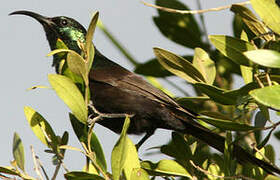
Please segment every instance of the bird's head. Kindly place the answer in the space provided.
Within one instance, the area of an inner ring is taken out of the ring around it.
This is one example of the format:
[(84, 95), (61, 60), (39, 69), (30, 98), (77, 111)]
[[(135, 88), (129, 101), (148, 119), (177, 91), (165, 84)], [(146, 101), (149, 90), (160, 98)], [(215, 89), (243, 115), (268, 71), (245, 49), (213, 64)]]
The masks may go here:
[[(80, 54), (81, 53), (81, 49), (79, 47), (78, 42), (79, 42), (85, 43), (86, 31), (86, 30), (80, 23), (73, 19), (68, 17), (63, 16), (51, 17), (46, 17), (36, 13), (29, 11), (16, 11), (9, 14), (12, 15), (26, 15), (31, 17), (37, 20), (44, 28), (51, 50), (54, 50), (58, 48), (57, 45), (57, 40), (59, 39), (63, 41), (66, 46), (70, 49), (75, 51)], [(54, 65), (57, 65), (56, 61), (54, 58)]]

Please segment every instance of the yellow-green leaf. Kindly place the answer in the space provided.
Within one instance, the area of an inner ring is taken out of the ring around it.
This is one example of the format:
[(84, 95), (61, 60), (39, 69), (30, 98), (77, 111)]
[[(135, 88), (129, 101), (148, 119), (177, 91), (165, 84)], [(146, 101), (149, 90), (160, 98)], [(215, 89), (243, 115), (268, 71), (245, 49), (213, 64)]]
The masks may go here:
[(250, 62), (249, 61), (243, 54), (243, 52), (251, 50), (255, 50), (255, 47), (250, 43), (240, 39), (234, 38), (229, 36), (221, 35), (210, 35), (209, 38), (211, 42), (222, 54), (230, 59), (234, 62), (240, 65), (250, 66)]
[[(127, 180), (134, 180), (134, 179), (130, 177), (132, 177), (132, 173), (135, 169), (139, 169), (141, 167), (137, 151), (135, 146), (132, 141), (128, 138), (127, 137), (127, 142), (126, 146), (127, 150), (127, 156), (125, 160), (124, 167), (124, 173), (126, 177)], [(133, 176), (137, 177), (137, 173), (133, 175)]]
[(115, 145), (112, 152), (111, 159), (111, 165), (112, 169), (113, 179), (119, 179), (123, 169), (125, 165), (126, 159), (127, 161), (128, 151), (129, 151), (127, 147), (129, 146), (129, 139), (126, 134), (130, 123), (130, 119), (127, 117), (123, 126), (122, 132), (119, 139)]
[(192, 177), (185, 168), (180, 165), (180, 164), (173, 160), (170, 160), (165, 159), (161, 160), (157, 163), (153, 163), (149, 161), (145, 161), (141, 162), (141, 164), (142, 168), (153, 172), (158, 173), (162, 176), (166, 175), (171, 176), (179, 176), (192, 178)]
[(39, 139), (40, 141), (46, 145), (46, 146), (51, 147), (47, 139), (47, 138), (51, 140), (54, 145), (58, 144), (57, 143), (57, 139), (55, 134), (48, 122), (37, 112), (33, 109), (31, 107), (25, 106), (24, 108), (24, 112), (27, 120), (31, 128), (34, 133)]
[(64, 102), (69, 108), (77, 119), (83, 123), (87, 123), (87, 107), (85, 103), (84, 99), (81, 93), (75, 84), (68, 77), (60, 75), (53, 74), (49, 74), (48, 77), (49, 81), (51, 85), (54, 89), (57, 94)]
[(199, 116), (196, 118), (205, 122), (213, 125), (214, 126), (224, 130), (238, 131), (242, 131), (257, 130), (257, 128), (250, 126), (246, 124), (242, 124), (235, 122), (227, 120), (221, 119), (211, 118)]
[(231, 7), (231, 11), (233, 11), (233, 12), (241, 17), (243, 21), (254, 34), (258, 37), (262, 38), (267, 41), (272, 40), (272, 36), (266, 33), (270, 32), (269, 31), (263, 23), (255, 16), (251, 10), (245, 7), (245, 6), (233, 4)]
[(148, 173), (143, 169), (141, 168), (134, 168), (131, 173), (131, 175), (129, 179), (134, 180), (150, 180)]
[[(93, 59), (94, 56), (94, 48), (91, 47), (93, 47), (92, 42), (93, 37), (96, 26), (98, 21), (99, 13), (100, 12), (96, 12), (93, 16), (87, 31), (86, 38), (86, 51), (89, 55), (90, 52), (92, 53), (91, 55)], [(87, 62), (89, 62), (91, 57), (89, 56), (87, 57)], [(93, 53), (92, 51), (93, 49)]]
[(195, 48), (195, 52), (193, 60), (193, 64), (200, 72), (203, 76), (207, 83), (207, 84), (212, 85), (215, 79), (216, 75), (216, 69), (214, 61), (210, 59), (209, 55), (203, 49), (199, 48)]
[(279, 34), (280, 34), (280, 25), (279, 27), (280, 21), (280, 11), (279, 7), (276, 3), (275, 0), (250, 0), (251, 3), (253, 8), (261, 18), (266, 25), (275, 32)]
[(15, 131), (13, 141), (13, 156), (15, 160), (17, 165), (21, 170), (25, 171), (24, 164), (25, 162), (24, 149), (22, 141), (18, 134)]
[(258, 49), (260, 50), (255, 50), (244, 52), (244, 55), (249, 59), (255, 63), (256, 63), (263, 66), (273, 68), (280, 68), (280, 53), (276, 51), (272, 50), (264, 49)]
[(176, 75), (186, 80), (191, 83), (202, 82), (206, 82), (206, 81), (203, 76), (196, 67), (195, 67), (189, 62), (183, 58), (173, 53), (163, 49), (158, 48), (154, 48), (154, 53), (156, 56), (161, 65), (167, 69), (167, 70)]
[(280, 85), (272, 85), (274, 86), (270, 86), (253, 90), (248, 93), (258, 102), (266, 106), (271, 107), (275, 109), (280, 110)]

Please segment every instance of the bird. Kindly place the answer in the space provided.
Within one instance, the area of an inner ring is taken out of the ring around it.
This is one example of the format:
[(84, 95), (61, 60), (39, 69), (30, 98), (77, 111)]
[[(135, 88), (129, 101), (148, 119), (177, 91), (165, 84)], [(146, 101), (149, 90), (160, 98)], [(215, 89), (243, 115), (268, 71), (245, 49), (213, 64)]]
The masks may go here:
[[(214, 148), (222, 153), (224, 152), (225, 138), (205, 127), (196, 121), (197, 114), (187, 109), (182, 107), (172, 98), (146, 81), (140, 76), (128, 70), (104, 56), (94, 46), (95, 50), (94, 60), (89, 73), (89, 84), (92, 104), (99, 112), (113, 114), (120, 113), (129, 114), (133, 114), (128, 130), (128, 134), (147, 134), (138, 142), (141, 144), (146, 140), (159, 128), (175, 131), (184, 134), (189, 134)], [(58, 48), (56, 43), (58, 39), (62, 40), (68, 48), (80, 54), (82, 53), (78, 42), (85, 43), (87, 30), (77, 21), (71, 18), (65, 16), (47, 17), (34, 12), (23, 10), (10, 13), (10, 15), (24, 15), (29, 16), (37, 20), (43, 26), (51, 51)], [(233, 156), (241, 163), (249, 163), (260, 167), (270, 174), (276, 173), (280, 175), (280, 169), (274, 165), (259, 159), (249, 153), (237, 144), (233, 144)], [(116, 133), (120, 133), (124, 122), (124, 118), (104, 118), (96, 122)], [(54, 55), (53, 65), (58, 73), (60, 57)]]

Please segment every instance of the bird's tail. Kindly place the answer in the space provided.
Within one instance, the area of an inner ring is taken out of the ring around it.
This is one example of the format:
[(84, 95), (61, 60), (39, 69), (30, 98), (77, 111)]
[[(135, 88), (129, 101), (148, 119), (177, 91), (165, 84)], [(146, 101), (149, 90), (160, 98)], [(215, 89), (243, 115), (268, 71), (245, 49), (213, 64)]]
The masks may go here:
[[(182, 133), (189, 134), (203, 141), (214, 148), (223, 153), (224, 151), (225, 142), (225, 138), (211, 131), (198, 123), (190, 118), (189, 117), (186, 121), (186, 116), (183, 117), (185, 118), (180, 118), (186, 128), (176, 130)], [(266, 172), (271, 174), (276, 173), (280, 176), (280, 169), (274, 165), (259, 159), (249, 153), (240, 146), (236, 144), (233, 144), (233, 153), (234, 157), (238, 160), (239, 163), (244, 164), (250, 163), (250, 164), (258, 166), (264, 169)]]

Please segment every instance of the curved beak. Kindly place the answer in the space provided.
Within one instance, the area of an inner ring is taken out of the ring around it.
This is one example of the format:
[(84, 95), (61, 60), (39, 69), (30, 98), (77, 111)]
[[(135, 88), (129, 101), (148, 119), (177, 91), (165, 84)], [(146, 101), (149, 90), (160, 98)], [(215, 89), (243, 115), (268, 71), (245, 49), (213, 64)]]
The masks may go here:
[(51, 20), (51, 18), (46, 17), (36, 13), (29, 11), (22, 10), (20, 11), (16, 11), (9, 14), (10, 15), (24, 15), (29, 16), (35, 19), (41, 24), (44, 26), (50, 26), (54, 24)]

